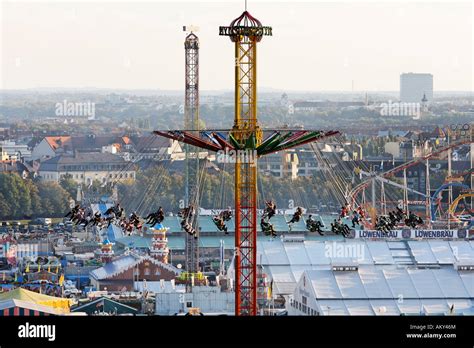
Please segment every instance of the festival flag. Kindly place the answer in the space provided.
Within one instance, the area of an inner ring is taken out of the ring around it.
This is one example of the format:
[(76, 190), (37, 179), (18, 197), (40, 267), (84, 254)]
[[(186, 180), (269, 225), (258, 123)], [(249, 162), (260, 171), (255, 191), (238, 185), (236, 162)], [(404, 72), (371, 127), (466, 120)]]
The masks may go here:
[(64, 274), (62, 274), (59, 279), (59, 285), (62, 286), (64, 281)]

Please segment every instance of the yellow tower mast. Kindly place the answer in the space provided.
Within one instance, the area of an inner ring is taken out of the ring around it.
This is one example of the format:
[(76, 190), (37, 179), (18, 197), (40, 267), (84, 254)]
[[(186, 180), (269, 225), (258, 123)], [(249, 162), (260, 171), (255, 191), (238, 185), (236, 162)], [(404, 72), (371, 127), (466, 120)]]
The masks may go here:
[(220, 35), (228, 36), (235, 45), (235, 117), (233, 127), (229, 135), (240, 150), (244, 150), (244, 156), (237, 156), (235, 167), (235, 280), (236, 305), (236, 315), (256, 315), (257, 309), (257, 274), (256, 270), (257, 210), (257, 161), (256, 150), (262, 140), (262, 131), (258, 124), (257, 115), (257, 45), (264, 35), (271, 35), (271, 27), (265, 27), (247, 11), (244, 11), (241, 16), (232, 21), (228, 27), (220, 27)]

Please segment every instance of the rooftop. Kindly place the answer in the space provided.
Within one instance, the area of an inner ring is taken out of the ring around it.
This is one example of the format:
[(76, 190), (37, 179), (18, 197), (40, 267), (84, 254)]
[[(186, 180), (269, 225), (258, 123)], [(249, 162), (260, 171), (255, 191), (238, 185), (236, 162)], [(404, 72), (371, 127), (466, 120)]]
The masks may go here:
[(124, 272), (129, 269), (146, 260), (158, 265), (169, 270), (170, 271), (175, 272), (177, 276), (181, 271), (170, 264), (166, 264), (148, 256), (137, 255), (133, 254), (124, 255), (116, 259), (111, 262), (105, 264), (105, 265), (90, 272), (90, 276), (95, 279), (99, 280), (108, 279)]
[[(71, 171), (78, 169), (84, 170), (84, 165), (96, 165), (100, 167), (94, 168), (99, 170), (101, 165), (125, 165), (129, 163), (120, 156), (108, 153), (100, 153), (96, 152), (88, 153), (80, 153), (80, 152), (73, 155), (65, 155), (65, 154), (56, 156), (41, 163), (40, 167), (40, 171), (48, 171), (69, 170)], [(65, 166), (70, 166), (70, 169), (65, 168)]]
[(424, 315), (443, 315), (450, 312), (450, 307), (454, 306), (454, 314), (472, 314), (474, 295), (474, 273), (470, 272), (461, 274), (452, 268), (429, 269), (397, 268), (386, 268), (382, 269), (371, 266), (362, 266), (356, 271), (350, 272), (334, 272), (330, 270), (313, 270), (305, 271), (301, 278), (299, 285), (309, 292), (309, 296), (315, 298), (321, 311), (325, 315)]
[(71, 139), (71, 137), (69, 136), (50, 136), (44, 138), (46, 142), (50, 145), (53, 150), (55, 150), (65, 145), (70, 143)]

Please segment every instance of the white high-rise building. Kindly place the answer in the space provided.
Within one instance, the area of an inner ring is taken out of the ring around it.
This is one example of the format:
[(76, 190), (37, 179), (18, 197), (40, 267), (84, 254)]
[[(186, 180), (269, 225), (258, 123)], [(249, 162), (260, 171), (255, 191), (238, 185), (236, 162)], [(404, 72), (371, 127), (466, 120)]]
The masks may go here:
[(416, 102), (421, 103), (421, 102), (425, 94), (428, 104), (433, 100), (433, 75), (426, 73), (402, 73), (400, 76), (400, 102)]

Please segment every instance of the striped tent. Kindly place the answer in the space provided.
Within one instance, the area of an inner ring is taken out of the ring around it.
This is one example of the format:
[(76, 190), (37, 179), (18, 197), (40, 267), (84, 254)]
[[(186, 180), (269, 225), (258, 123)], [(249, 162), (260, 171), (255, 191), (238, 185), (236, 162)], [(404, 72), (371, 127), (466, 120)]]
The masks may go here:
[(18, 288), (4, 293), (0, 293), (0, 305), (3, 301), (12, 300), (20, 300), (25, 302), (29, 302), (35, 304), (51, 307), (55, 309), (58, 309), (65, 313), (69, 312), (70, 306), (70, 300), (62, 298), (50, 296), (38, 293), (21, 288)]
[(25, 301), (16, 299), (10, 299), (8, 300), (0, 301), (0, 316), (39, 316), (62, 315), (67, 314), (64, 310), (55, 308), (49, 306), (37, 304), (29, 301)]

